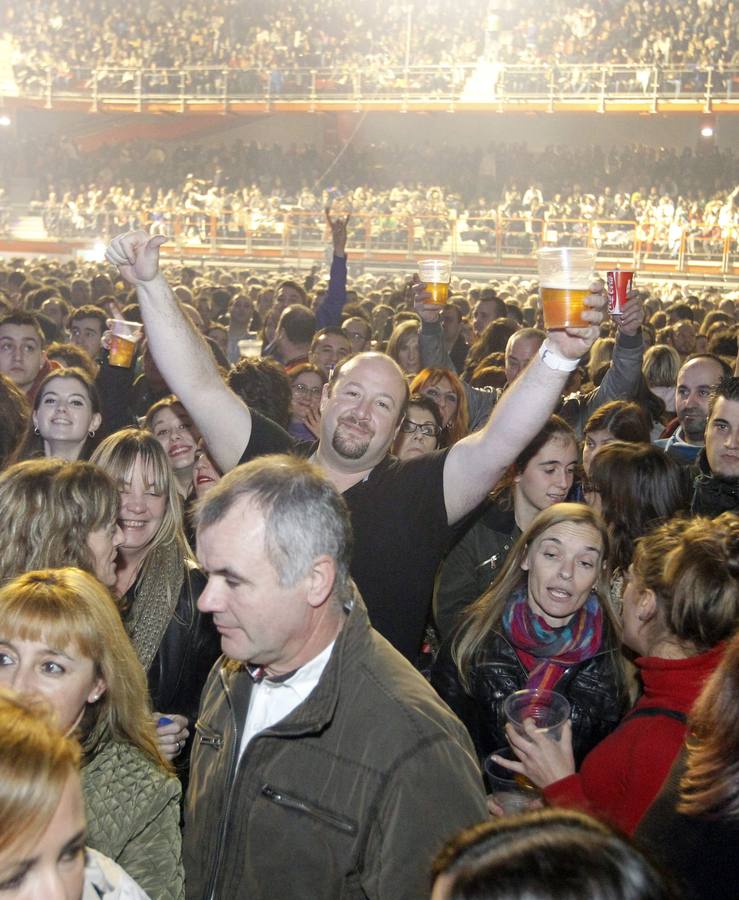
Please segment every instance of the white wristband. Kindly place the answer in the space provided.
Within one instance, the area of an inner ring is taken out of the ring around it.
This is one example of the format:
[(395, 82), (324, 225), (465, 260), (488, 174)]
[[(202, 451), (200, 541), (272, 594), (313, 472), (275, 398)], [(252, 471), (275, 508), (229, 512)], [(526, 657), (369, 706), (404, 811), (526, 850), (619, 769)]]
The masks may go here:
[(541, 345), (538, 352), (540, 358), (546, 366), (555, 371), (564, 372), (572, 372), (578, 367), (580, 360), (563, 357), (546, 339)]

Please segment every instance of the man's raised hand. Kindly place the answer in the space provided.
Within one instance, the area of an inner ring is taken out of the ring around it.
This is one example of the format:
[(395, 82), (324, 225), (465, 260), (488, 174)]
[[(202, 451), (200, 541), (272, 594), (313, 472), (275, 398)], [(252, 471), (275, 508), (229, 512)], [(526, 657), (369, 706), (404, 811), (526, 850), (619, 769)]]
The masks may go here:
[(143, 230), (124, 233), (112, 239), (110, 244), (106, 250), (106, 259), (117, 267), (122, 277), (130, 284), (135, 286), (152, 281), (159, 272), (159, 248), (168, 238), (163, 235), (157, 235), (151, 236)]

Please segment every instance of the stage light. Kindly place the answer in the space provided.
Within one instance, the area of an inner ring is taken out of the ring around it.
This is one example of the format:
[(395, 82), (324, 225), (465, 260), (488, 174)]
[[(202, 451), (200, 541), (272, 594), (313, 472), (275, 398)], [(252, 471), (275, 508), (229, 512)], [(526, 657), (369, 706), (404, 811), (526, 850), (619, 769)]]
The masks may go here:
[(714, 129), (712, 125), (706, 124), (701, 127), (700, 133), (702, 137), (707, 139), (713, 137), (714, 133)]
[(0, 115), (0, 127), (9, 127), (11, 124), (11, 120), (9, 116), (5, 115)]

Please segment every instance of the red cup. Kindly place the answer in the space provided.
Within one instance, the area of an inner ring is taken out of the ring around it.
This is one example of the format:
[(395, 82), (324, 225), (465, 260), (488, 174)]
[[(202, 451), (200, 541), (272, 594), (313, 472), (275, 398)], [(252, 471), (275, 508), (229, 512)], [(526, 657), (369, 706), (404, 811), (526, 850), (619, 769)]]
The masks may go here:
[(633, 272), (620, 270), (612, 270), (607, 272), (608, 313), (613, 317), (620, 317), (623, 313), (623, 307), (626, 302), (628, 293), (632, 290)]

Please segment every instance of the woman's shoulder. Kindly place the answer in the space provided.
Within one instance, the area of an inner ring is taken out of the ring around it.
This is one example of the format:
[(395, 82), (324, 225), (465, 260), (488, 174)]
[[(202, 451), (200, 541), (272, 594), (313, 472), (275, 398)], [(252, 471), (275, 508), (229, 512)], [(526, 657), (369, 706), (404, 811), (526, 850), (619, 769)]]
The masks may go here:
[(180, 783), (176, 777), (162, 768), (158, 763), (147, 754), (129, 742), (112, 740), (105, 742), (85, 764), (82, 770), (83, 785), (92, 783), (99, 784), (106, 780), (115, 785), (118, 790), (123, 790), (127, 786), (139, 795), (163, 792), (180, 795)]

